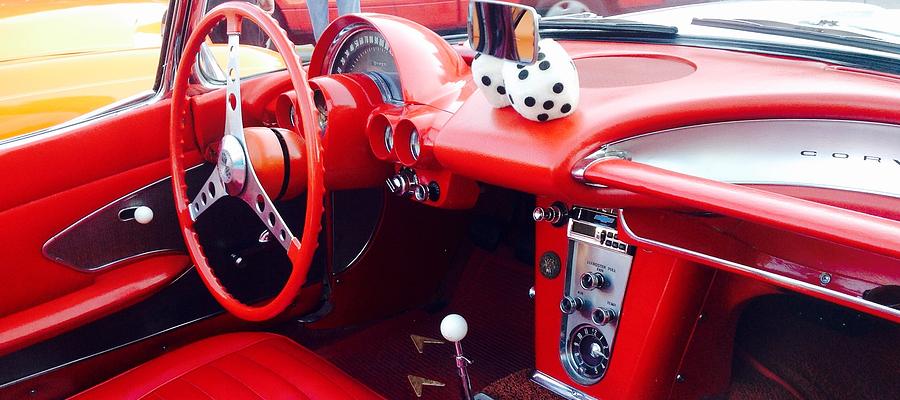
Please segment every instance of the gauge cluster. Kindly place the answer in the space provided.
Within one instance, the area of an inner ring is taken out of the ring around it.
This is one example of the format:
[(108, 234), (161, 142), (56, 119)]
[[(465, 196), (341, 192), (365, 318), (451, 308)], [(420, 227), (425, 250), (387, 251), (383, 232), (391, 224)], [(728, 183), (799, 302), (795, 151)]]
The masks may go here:
[(337, 42), (328, 66), (328, 74), (342, 74), (359, 73), (367, 75), (378, 87), (385, 101), (397, 103), (403, 103), (402, 91), (397, 70), (396, 62), (389, 43), (380, 32), (364, 26), (354, 26), (347, 29), (343, 36), (343, 40)]
[[(324, 151), (344, 163), (353, 163), (359, 158), (335, 154), (328, 145), (358, 152), (361, 140), (370, 158), (393, 170), (380, 179), (396, 195), (437, 207), (448, 208), (468, 208), (474, 205), (480, 191), (476, 181), (455, 174), (441, 166), (434, 153), (434, 139), (463, 103), (476, 90), (469, 67), (459, 54), (440, 36), (420, 26), (385, 15), (345, 15), (334, 21), (322, 34), (310, 60), (309, 77), (323, 138)], [(283, 107), (281, 122), (290, 123), (289, 107)], [(339, 142), (334, 136), (343, 137)]]

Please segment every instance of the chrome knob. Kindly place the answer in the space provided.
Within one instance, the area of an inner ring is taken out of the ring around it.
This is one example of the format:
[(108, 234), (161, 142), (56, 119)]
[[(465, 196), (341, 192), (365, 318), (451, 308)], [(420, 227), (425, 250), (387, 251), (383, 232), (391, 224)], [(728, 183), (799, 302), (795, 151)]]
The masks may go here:
[(609, 282), (602, 273), (596, 272), (587, 272), (582, 274), (580, 279), (582, 288), (587, 290), (596, 289), (602, 289), (608, 286)]
[(397, 175), (391, 177), (386, 180), (386, 184), (390, 192), (398, 196), (402, 196), (409, 192), (410, 188), (410, 183), (407, 177), (398, 173)]
[(429, 199), (430, 195), (430, 190), (428, 186), (423, 184), (417, 184), (413, 185), (412, 189), (414, 196), (417, 201), (423, 202)]
[(606, 325), (611, 322), (615, 320), (617, 316), (615, 311), (611, 309), (603, 307), (599, 307), (593, 311), (591, 315), (591, 318), (594, 323), (601, 326)]
[(582, 310), (584, 303), (581, 298), (569, 296), (564, 296), (560, 303), (560, 310), (565, 314), (571, 314), (578, 310)]
[(544, 221), (549, 222), (553, 224), (558, 224), (562, 221), (566, 214), (559, 206), (554, 205), (549, 207), (536, 207), (533, 212), (532, 216), (535, 222), (539, 222)]

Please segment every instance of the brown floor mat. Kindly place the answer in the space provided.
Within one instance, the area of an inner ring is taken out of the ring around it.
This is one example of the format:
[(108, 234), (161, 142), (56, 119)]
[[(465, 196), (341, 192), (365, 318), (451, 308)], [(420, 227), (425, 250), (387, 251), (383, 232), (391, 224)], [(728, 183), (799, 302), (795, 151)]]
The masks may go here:
[(475, 390), (519, 370), (532, 367), (534, 363), (533, 343), (533, 304), (526, 295), (533, 282), (533, 271), (531, 266), (514, 260), (510, 250), (502, 248), (493, 253), (475, 249), (465, 267), (460, 282), (453, 295), (451, 304), (436, 314), (415, 310), (361, 329), (314, 331), (302, 329), (292, 329), (285, 333), (389, 399), (416, 399), (406, 375), (415, 375), (445, 383), (445, 387), (424, 387), (422, 399), (458, 399), (460, 386), (454, 362), (452, 344), (425, 345), (423, 355), (417, 352), (409, 335), (414, 334), (443, 340), (439, 328), (441, 318), (450, 313), (459, 313), (468, 320), (469, 334), (463, 341), (464, 353), (475, 362), (469, 369)]
[[(740, 326), (736, 343), (735, 371), (728, 399), (900, 399), (900, 325), (893, 324), (815, 300), (782, 297), (762, 300), (749, 307)], [(765, 377), (759, 372), (761, 368), (770, 372), (774, 379)], [(784, 384), (775, 383), (780, 379)], [(751, 367), (755, 361), (757, 368)]]
[(488, 395), (495, 400), (559, 400), (564, 399), (543, 388), (530, 380), (530, 370), (521, 370), (498, 380), (485, 387), (482, 392)]

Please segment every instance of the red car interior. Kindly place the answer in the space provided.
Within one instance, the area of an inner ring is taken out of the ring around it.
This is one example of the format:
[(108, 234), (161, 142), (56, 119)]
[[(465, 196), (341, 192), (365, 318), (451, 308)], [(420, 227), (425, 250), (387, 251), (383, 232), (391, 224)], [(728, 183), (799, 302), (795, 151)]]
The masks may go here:
[[(202, 16), (202, 4), (177, 1), (170, 6), (176, 40), (163, 74), (162, 95), (147, 103), (69, 127), (0, 145), (0, 165), (6, 184), (0, 203), (0, 268), (5, 284), (0, 299), (0, 398), (161, 399), (208, 398), (223, 399), (460, 398), (455, 348), (443, 338), (442, 317), (455, 312), (468, 319), (468, 335), (461, 342), (474, 390), (495, 399), (696, 399), (897, 398), (900, 394), (900, 308), (900, 199), (895, 195), (807, 185), (717, 181), (606, 152), (606, 146), (671, 129), (741, 121), (831, 121), (876, 125), (897, 134), (900, 127), (900, 77), (796, 57), (697, 46), (621, 41), (558, 40), (574, 61), (580, 77), (581, 104), (572, 116), (543, 123), (528, 121), (509, 108), (494, 110), (478, 92), (470, 67), (475, 54), (466, 44), (452, 44), (422, 25), (391, 15), (357, 14), (338, 18), (326, 29), (305, 67), (276, 20), (245, 2), (228, 3)], [(193, 64), (208, 31), (222, 20), (237, 34), (244, 18), (257, 22), (286, 60), (284, 70), (211, 86), (200, 81)], [(396, 92), (363, 73), (334, 71), (340, 46), (358, 32), (376, 32), (396, 63)], [(583, 378), (565, 358), (573, 337), (603, 336), (606, 363), (596, 379)], [(239, 136), (258, 195), (249, 201), (227, 191), (240, 170), (225, 136)], [(881, 154), (850, 154), (835, 142), (803, 151), (834, 160), (878, 158), (878, 167), (900, 168), (898, 148), (883, 148)], [(140, 205), (153, 207), (152, 233), (117, 210)], [(583, 300), (608, 295), (593, 324), (576, 322)], [(602, 276), (583, 271), (598, 254), (612, 254)], [(417, 397), (413, 381), (420, 378), (433, 381)], [(386, 149), (385, 132), (391, 132), (393, 145)]]

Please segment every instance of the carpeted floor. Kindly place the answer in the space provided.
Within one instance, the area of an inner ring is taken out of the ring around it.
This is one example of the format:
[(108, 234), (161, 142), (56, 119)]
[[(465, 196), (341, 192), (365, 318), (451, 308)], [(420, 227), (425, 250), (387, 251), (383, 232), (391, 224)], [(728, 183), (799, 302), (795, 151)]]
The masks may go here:
[(760, 301), (748, 308), (739, 327), (736, 343), (735, 366), (732, 387), (727, 396), (729, 400), (832, 399), (900, 399), (900, 326), (815, 300), (792, 297), (779, 297)]
[(531, 370), (522, 370), (500, 379), (492, 383), (481, 391), (495, 400), (562, 400), (563, 398), (556, 395), (535, 383), (530, 380)]
[(460, 387), (451, 344), (426, 344), (422, 354), (418, 353), (409, 335), (414, 334), (442, 340), (439, 327), (443, 317), (451, 312), (463, 315), (468, 321), (469, 333), (462, 343), (465, 355), (475, 362), (469, 368), (473, 386), (477, 391), (492, 382), (518, 371), (533, 366), (533, 304), (527, 294), (533, 283), (533, 271), (530, 265), (516, 261), (510, 250), (502, 248), (492, 253), (474, 249), (464, 269), (450, 304), (439, 312), (431, 314), (422, 310), (416, 310), (363, 328), (319, 331), (293, 329), (285, 333), (322, 356), (389, 399), (417, 399), (406, 376), (414, 375), (444, 383), (444, 387), (424, 386), (422, 399), (458, 399)]

